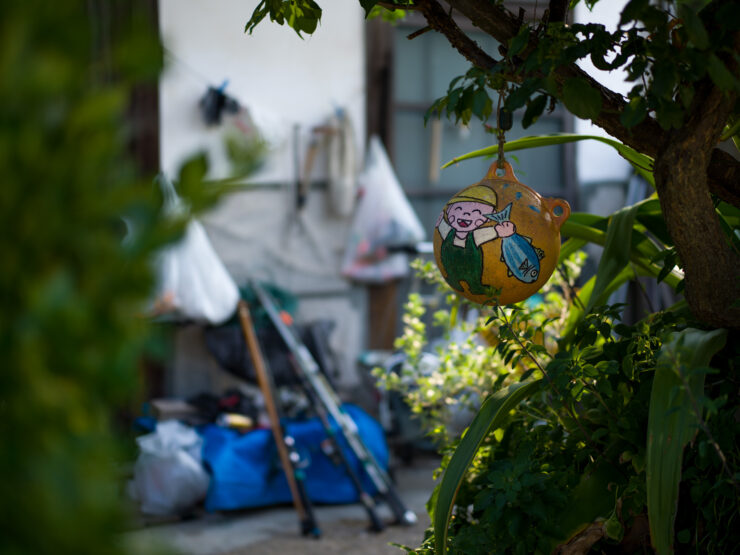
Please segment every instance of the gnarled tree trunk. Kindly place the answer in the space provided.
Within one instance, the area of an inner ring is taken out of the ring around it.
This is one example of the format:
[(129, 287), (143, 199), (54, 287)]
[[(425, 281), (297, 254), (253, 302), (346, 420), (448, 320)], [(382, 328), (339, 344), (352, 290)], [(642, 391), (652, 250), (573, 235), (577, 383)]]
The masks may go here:
[(657, 155), (654, 168), (657, 191), (668, 230), (674, 241), (685, 272), (685, 296), (694, 316), (704, 322), (721, 327), (738, 327), (740, 323), (740, 307), (734, 306), (740, 298), (740, 256), (733, 250), (720, 226), (709, 191), (708, 170), (713, 149), (717, 142), (732, 105), (733, 100), (706, 82), (697, 93), (687, 122), (683, 127), (670, 133)]

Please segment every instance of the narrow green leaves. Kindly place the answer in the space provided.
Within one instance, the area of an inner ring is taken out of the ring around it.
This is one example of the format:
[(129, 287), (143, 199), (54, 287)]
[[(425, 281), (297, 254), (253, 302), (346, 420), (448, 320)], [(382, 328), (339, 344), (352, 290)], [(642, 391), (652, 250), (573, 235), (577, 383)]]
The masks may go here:
[(568, 110), (575, 115), (583, 119), (594, 119), (598, 117), (602, 107), (602, 102), (600, 93), (585, 80), (578, 78), (573, 78), (565, 82), (562, 93), (562, 100)]
[[(595, 140), (611, 146), (623, 157), (630, 162), (639, 174), (653, 187), (655, 186), (654, 178), (652, 173), (653, 159), (614, 139), (595, 135), (586, 135), (565, 133), (525, 137), (504, 143), (505, 152), (512, 152), (518, 150), (569, 143), (585, 140)], [(498, 151), (498, 145), (492, 145), (459, 156), (444, 164), (442, 168), (446, 168), (456, 163), (469, 159), (480, 157), (490, 157), (496, 155)]]
[(689, 328), (673, 335), (662, 345), (651, 393), (648, 423), (648, 438), (646, 464), (648, 514), (652, 543), (659, 555), (673, 553), (674, 524), (677, 507), (683, 449), (695, 432), (700, 417), (697, 400), (702, 397), (705, 373), (691, 371), (708, 365), (713, 355), (724, 346), (726, 339), (726, 330), (716, 330), (709, 332)]
[(610, 219), (603, 253), (600, 259), (593, 291), (586, 310), (588, 313), (595, 305), (595, 300), (599, 298), (616, 276), (629, 264), (632, 245), (632, 231), (636, 212), (639, 205), (633, 205), (621, 209), (612, 215)]
[(533, 394), (539, 387), (541, 380), (534, 380), (514, 384), (493, 394), (485, 400), (457, 447), (449, 463), (438, 489), (436, 503), (433, 513), (433, 522), (435, 538), (435, 552), (440, 555), (447, 553), (447, 533), (456, 496), (466, 472), (481, 444), (490, 431), (501, 427), (509, 412), (523, 400)]
[(738, 79), (728, 70), (726, 66), (715, 54), (711, 54), (707, 60), (707, 70), (713, 82), (723, 91), (728, 91), (740, 88)]

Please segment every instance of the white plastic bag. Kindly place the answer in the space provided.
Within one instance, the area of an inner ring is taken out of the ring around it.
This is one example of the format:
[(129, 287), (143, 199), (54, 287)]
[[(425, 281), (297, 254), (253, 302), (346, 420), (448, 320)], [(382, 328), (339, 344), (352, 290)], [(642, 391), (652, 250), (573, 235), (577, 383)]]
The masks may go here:
[(422, 225), (406, 197), (391, 165), (382, 143), (378, 137), (373, 136), (370, 141), (365, 168), (359, 179), (362, 194), (355, 215), (351, 229), (349, 243), (346, 250), (342, 266), (342, 275), (358, 281), (379, 283), (408, 275), (408, 256), (402, 252), (393, 252), (394, 248), (414, 245), (425, 239), (425, 233)]
[[(191, 220), (181, 241), (160, 253), (157, 259), (157, 299), (159, 304), (164, 306), (169, 315), (177, 319), (216, 324), (224, 323), (235, 311), (239, 298), (238, 288), (213, 248), (200, 222)], [(170, 214), (182, 212), (184, 208), (170, 181), (161, 175), (160, 184), (164, 197), (164, 210)]]
[(204, 499), (209, 485), (210, 477), (201, 464), (201, 454), (202, 440), (195, 430), (175, 420), (171, 420), (158, 423), (156, 431), (136, 439), (141, 451), (134, 468), (134, 478), (129, 485), (129, 494), (140, 503), (140, 508), (143, 513), (160, 516), (179, 514)]

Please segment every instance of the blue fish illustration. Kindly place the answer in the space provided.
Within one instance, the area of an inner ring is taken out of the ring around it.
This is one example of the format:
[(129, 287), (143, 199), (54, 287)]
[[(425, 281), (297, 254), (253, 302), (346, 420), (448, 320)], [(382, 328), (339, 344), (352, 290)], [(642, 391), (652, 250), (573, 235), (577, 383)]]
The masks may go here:
[[(510, 275), (525, 283), (531, 283), (537, 280), (540, 270), (540, 259), (545, 255), (540, 249), (536, 249), (532, 246), (531, 242), (521, 235), (514, 233), (513, 235), (501, 239), (501, 244), (502, 260), (508, 268)], [(510, 220), (510, 216), (512, 203), (509, 203), (505, 208), (498, 212), (486, 216), (497, 223), (502, 223)]]

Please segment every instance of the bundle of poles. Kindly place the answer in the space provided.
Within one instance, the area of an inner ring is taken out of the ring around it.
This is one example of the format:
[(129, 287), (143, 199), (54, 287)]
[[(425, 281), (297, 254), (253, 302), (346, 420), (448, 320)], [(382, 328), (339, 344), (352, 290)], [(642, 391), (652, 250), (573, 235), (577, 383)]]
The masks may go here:
[[(386, 470), (381, 466), (362, 440), (357, 426), (349, 413), (345, 411), (336, 393), (329, 383), (316, 360), (303, 342), (289, 314), (280, 310), (272, 296), (256, 281), (251, 281), (250, 286), (288, 350), (295, 375), (308, 400), (313, 411), (318, 418), (326, 434), (331, 456), (336, 459), (357, 491), (359, 499), (368, 515), (370, 530), (378, 532), (385, 528), (385, 523), (378, 517), (375, 499), (364, 486), (362, 481), (339, 442), (339, 437), (343, 438), (351, 451), (360, 462), (362, 472), (366, 474), (377, 491), (378, 497), (385, 501), (394, 516), (394, 524), (411, 525), (418, 521), (415, 513), (406, 507), (397, 492)], [(299, 519), (301, 534), (318, 538), (321, 534), (305, 484), (305, 474), (300, 467), (300, 457), (296, 450), (294, 439), (288, 435), (281, 421), (281, 408), (276, 401), (275, 386), (259, 345), (248, 303), (242, 299), (237, 309), (246, 344), (256, 373), (257, 381), (263, 396), (277, 450), (291, 493), (294, 506)]]

